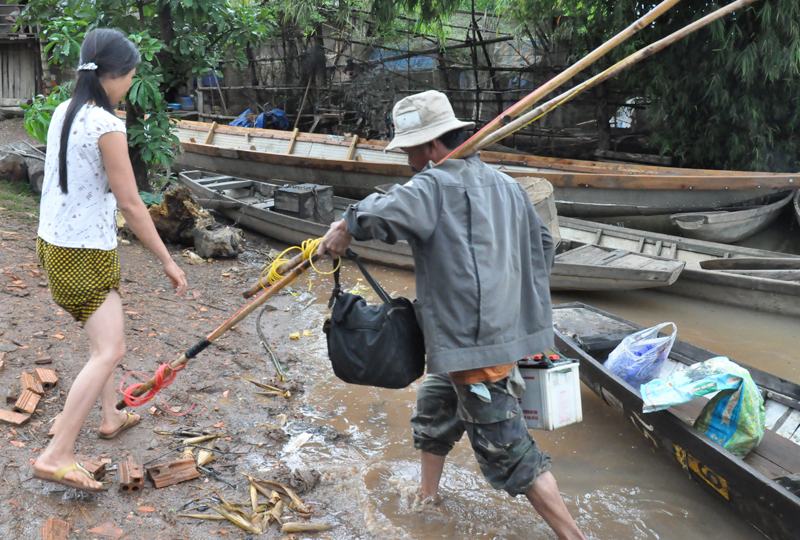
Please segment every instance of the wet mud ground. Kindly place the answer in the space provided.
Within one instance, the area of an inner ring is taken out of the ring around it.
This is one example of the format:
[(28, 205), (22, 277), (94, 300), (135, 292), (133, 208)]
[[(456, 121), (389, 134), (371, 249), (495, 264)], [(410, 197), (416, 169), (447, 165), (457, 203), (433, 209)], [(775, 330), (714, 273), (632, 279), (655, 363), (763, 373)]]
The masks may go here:
[[(59, 377), (58, 387), (46, 392), (29, 422), (21, 427), (0, 425), (0, 538), (41, 539), (39, 528), (49, 516), (73, 522), (75, 538), (94, 538), (87, 530), (109, 521), (126, 532), (126, 536), (158, 539), (215, 537), (219, 530), (234, 537), (246, 537), (232, 525), (217, 521), (202, 521), (174, 517), (185, 503), (204, 493), (191, 485), (218, 488), (231, 500), (249, 501), (243, 472), (292, 484), (303, 496), (321, 477), (300, 467), (296, 474), (278, 466), (281, 450), (295, 432), (309, 431), (334, 444), (340, 435), (324, 425), (307, 425), (302, 398), (304, 386), (310, 375), (297, 354), (289, 333), (305, 330), (292, 324), (293, 312), (303, 298), (304, 282), (291, 288), (298, 296), (287, 293), (272, 298), (261, 325), (284, 364), (291, 382), (277, 382), (274, 369), (256, 334), (254, 314), (199, 356), (162, 395), (171, 407), (185, 413), (193, 403), (195, 407), (183, 417), (172, 416), (158, 399), (137, 410), (144, 420), (114, 441), (100, 440), (96, 433), (101, 421), (99, 406), (94, 408), (78, 439), (75, 453), (93, 460), (109, 460), (111, 470), (130, 454), (141, 463), (155, 464), (179, 458), (182, 439), (166, 434), (182, 429), (226, 434), (217, 445), (220, 457), (209, 466), (220, 474), (157, 490), (147, 480), (143, 493), (120, 494), (115, 472), (107, 473), (111, 491), (101, 495), (83, 494), (31, 478), (33, 460), (48, 441), (47, 435), (56, 414), (61, 411), (67, 390), (87, 359), (88, 343), (81, 326), (53, 303), (35, 253), (35, 226), (4, 219), (0, 211), (0, 347), (5, 365), (0, 373), (1, 407), (9, 410), (14, 404), (5, 404), (6, 390), (19, 388), (19, 375), (41, 366), (55, 370)], [(151, 375), (161, 362), (168, 361), (204, 337), (245, 304), (240, 296), (245, 284), (256, 280), (267, 244), (251, 238), (248, 254), (236, 260), (221, 260), (200, 265), (187, 265), (180, 245), (169, 248), (186, 272), (190, 287), (186, 296), (176, 300), (157, 260), (137, 241), (119, 247), (123, 279), (120, 287), (126, 319), (127, 355), (117, 371), (117, 385), (126, 372), (135, 371)], [(292, 398), (255, 396), (258, 388), (242, 379), (246, 377), (290, 390)], [(312, 504), (314, 521), (324, 520), (327, 503), (324, 497)], [(275, 424), (275, 416), (282, 413), (288, 415), (287, 429), (272, 429), (258, 424)], [(264, 538), (285, 537), (274, 525)], [(130, 376), (127, 383), (142, 379)], [(50, 365), (35, 364), (50, 359)]]

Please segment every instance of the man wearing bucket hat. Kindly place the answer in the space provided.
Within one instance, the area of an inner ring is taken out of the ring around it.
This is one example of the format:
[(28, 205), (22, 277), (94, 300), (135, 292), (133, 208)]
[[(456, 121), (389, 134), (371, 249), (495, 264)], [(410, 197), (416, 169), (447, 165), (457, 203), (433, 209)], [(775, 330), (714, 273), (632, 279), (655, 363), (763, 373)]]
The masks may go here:
[(418, 391), (416, 410), (411, 420), (415, 448), (421, 450), (422, 473), (420, 490), (422, 497), (435, 499), (447, 454), (466, 431), (482, 473), (495, 489), (503, 489), (513, 496), (523, 494), (562, 539), (584, 539), (561, 498), (551, 468), (551, 457), (540, 451), (528, 431), (518, 400), (526, 387), (515, 363), (524, 358), (553, 347), (549, 278), (555, 252), (552, 237), (518, 182), (483, 163), (477, 156), (440, 162), (464, 141), (464, 129), (474, 127), (474, 123), (458, 121), (445, 94), (431, 90), (400, 100), (393, 108), (395, 136), (386, 149), (401, 148), (417, 173), (407, 184), (393, 187), (386, 195), (374, 194), (347, 209), (344, 219), (331, 225), (319, 248), (320, 255), (343, 255), (352, 240), (377, 239), (391, 244), (405, 239), (411, 246), (415, 262), (417, 314), (425, 339), (427, 374)]

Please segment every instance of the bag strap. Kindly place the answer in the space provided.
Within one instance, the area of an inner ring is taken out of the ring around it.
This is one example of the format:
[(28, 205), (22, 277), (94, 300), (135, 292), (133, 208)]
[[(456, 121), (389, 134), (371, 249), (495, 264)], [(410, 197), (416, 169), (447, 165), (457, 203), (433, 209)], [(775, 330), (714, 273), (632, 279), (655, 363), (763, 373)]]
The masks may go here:
[(370, 274), (360, 260), (358, 255), (348, 248), (345, 257), (354, 261), (365, 278), (381, 299), (387, 305), (391, 304), (392, 299)]
[[(392, 303), (392, 299), (388, 294), (374, 279), (361, 262), (358, 255), (348, 248), (344, 258), (354, 261), (370, 285), (384, 303), (388, 305)], [(338, 265), (333, 274), (334, 280), (334, 288), (327, 307), (331, 308), (342, 292), (340, 282), (340, 269), (341, 265)]]
[(333, 291), (328, 303), (328, 309), (332, 308), (337, 298), (341, 295), (340, 276), (340, 268), (341, 264), (337, 264), (333, 274), (335, 283)]

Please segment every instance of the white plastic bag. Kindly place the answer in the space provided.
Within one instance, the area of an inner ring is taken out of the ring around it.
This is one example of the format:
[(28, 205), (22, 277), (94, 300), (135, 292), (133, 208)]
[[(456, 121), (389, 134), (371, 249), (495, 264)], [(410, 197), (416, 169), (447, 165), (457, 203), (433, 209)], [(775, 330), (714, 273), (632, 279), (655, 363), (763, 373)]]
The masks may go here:
[[(656, 378), (659, 374), (662, 365), (667, 358), (675, 341), (678, 327), (671, 321), (628, 335), (609, 355), (608, 359), (605, 363), (605, 367), (637, 389), (642, 385)], [(659, 337), (660, 330), (669, 325), (673, 327), (672, 335)]]

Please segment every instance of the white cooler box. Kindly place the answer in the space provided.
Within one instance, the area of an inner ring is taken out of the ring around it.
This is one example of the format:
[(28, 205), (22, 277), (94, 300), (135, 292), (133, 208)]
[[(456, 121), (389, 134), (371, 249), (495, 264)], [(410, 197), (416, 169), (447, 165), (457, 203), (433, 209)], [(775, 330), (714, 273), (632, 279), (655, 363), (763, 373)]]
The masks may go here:
[(543, 359), (542, 355), (538, 355), (531, 360), (527, 359), (519, 362), (519, 369), (526, 384), (526, 391), (520, 402), (528, 429), (551, 430), (582, 421), (582, 414), (579, 373), (579, 362), (575, 360), (563, 359), (556, 355), (549, 356), (550, 363)]

